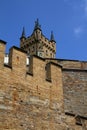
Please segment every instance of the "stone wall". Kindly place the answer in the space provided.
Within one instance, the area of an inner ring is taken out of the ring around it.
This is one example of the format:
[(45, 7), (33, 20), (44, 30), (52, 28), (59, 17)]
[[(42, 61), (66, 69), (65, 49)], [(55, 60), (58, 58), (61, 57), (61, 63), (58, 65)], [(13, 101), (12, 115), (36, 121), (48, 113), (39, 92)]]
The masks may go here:
[[(84, 130), (81, 128), (85, 128), (83, 129), (86, 130), (86, 124), (87, 124), (86, 120), (81, 117), (71, 114), (70, 116), (69, 112), (65, 113), (64, 108), (65, 108), (64, 104), (63, 93), (63, 89), (62, 74), (64, 75), (68, 74), (65, 72), (62, 73), (62, 67), (61, 66), (57, 64), (52, 62), (48, 63), (43, 59), (36, 56), (34, 56), (30, 57), (30, 63), (29, 68), (26, 68), (26, 53), (22, 50), (16, 47), (12, 47), (10, 50), (9, 57), (9, 63), (8, 65), (4, 65), (4, 60), (5, 42), (1, 41), (0, 42), (0, 130)], [(77, 122), (79, 118), (81, 119), (81, 123), (77, 123)], [(65, 77), (64, 82), (65, 85), (67, 81)], [(67, 99), (66, 95), (65, 96)]]
[(75, 60), (67, 60), (69, 59), (65, 60), (63, 59), (59, 59), (55, 61), (63, 67), (63, 68), (74, 69), (87, 70), (87, 61), (83, 61)]
[(87, 118), (87, 99), (86, 101), (87, 97), (87, 70), (83, 70), (69, 69), (63, 69), (63, 81), (64, 95), (65, 107), (65, 111), (67, 111), (71, 113), (77, 114), (82, 116), (86, 116)]

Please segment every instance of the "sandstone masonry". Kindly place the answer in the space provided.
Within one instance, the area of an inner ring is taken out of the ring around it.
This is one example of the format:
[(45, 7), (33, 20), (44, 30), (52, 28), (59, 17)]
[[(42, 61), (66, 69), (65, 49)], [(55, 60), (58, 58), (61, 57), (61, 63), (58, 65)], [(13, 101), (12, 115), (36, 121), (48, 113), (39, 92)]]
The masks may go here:
[[(46, 41), (43, 40), (43, 37), (41, 32), (41, 28), (38, 21), (37, 19), (35, 26), (33, 34), (28, 38), (25, 37), (24, 28), (22, 34), (20, 41), (20, 48), (14, 46), (10, 48), (9, 55), (9, 59), (8, 63), (4, 63), (5, 52), (6, 42), (0, 39), (0, 130), (87, 130), (87, 100), (86, 102), (87, 94), (87, 62), (70, 60), (58, 59), (55, 58), (56, 48), (56, 43), (54, 39), (53, 33), (51, 33), (51, 39)], [(30, 64), (26, 65), (26, 59), (28, 58)], [(40, 39), (38, 38), (40, 34)]]

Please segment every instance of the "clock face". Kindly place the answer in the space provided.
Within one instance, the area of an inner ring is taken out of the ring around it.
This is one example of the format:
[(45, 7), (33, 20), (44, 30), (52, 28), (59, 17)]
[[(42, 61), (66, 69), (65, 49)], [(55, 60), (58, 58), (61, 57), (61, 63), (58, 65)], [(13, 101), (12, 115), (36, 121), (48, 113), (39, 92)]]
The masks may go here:
[(43, 53), (42, 52), (38, 52), (38, 55), (39, 57), (43, 57)]
[(42, 57), (42, 53), (38, 54)]

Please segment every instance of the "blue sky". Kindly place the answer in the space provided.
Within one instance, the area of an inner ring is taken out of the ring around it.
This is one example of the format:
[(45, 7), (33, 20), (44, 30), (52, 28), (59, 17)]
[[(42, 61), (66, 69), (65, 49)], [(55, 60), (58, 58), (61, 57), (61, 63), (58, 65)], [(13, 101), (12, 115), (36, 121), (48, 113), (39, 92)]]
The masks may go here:
[(26, 35), (27, 36), (31, 35), (32, 32), (34, 27), (34, 23), (37, 18), (39, 18), (39, 22), (40, 22), (43, 34), (48, 38), (50, 38), (50, 32), (52, 31), (54, 32), (54, 36), (56, 41), (57, 51), (56, 57), (59, 58), (66, 59), (85, 60), (87, 61), (87, 0), (0, 0), (0, 39), (5, 40), (7, 43), (6, 52), (8, 52), (8, 49), (12, 46), (14, 45), (19, 47), (20, 43), (20, 38), (22, 31), (23, 26), (25, 27)]

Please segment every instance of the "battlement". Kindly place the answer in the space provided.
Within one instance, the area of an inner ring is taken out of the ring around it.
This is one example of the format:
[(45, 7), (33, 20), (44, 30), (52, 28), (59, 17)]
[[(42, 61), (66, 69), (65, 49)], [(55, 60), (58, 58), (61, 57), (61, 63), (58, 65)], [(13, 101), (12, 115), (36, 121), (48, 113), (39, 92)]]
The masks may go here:
[(2, 67), (4, 63), (4, 55), (6, 42), (2, 40), (0, 40), (0, 67)]
[[(45, 81), (51, 81), (52, 78), (54, 78), (54, 76), (52, 76), (52, 74), (54, 70), (52, 70), (53, 67), (51, 66), (55, 66), (55, 67), (60, 69), (61, 71), (61, 66), (58, 65), (58, 64), (50, 62), (48, 63), (46, 63), (45, 59), (42, 58), (34, 55), (35, 56), (30, 56), (29, 59), (29, 61), (28, 60), (27, 53), (23, 50), (19, 48), (14, 46), (11, 49), (10, 47), (9, 53), (10, 54), (6, 55), (8, 57), (5, 57), (5, 44), (1, 43), (3, 46), (1, 53), (0, 51), (0, 56), (2, 56), (3, 61), (1, 63), (2, 66), (7, 67), (12, 69), (13, 71), (18, 72), (20, 73), (18, 73), (19, 75), (24, 74), (28, 74), (37, 75), (35, 76), (41, 75), (43, 80), (48, 79)], [(29, 66), (27, 68), (27, 63), (29, 62)], [(4, 66), (4, 61), (6, 65)], [(38, 68), (38, 73), (36, 73), (37, 71)]]
[[(67, 124), (71, 123), (73, 128), (76, 128), (76, 130), (81, 130), (84, 121), (86, 125), (87, 119), (85, 115), (86, 115), (87, 102), (85, 101), (83, 106), (83, 98), (83, 97), (87, 97), (86, 95), (87, 71), (83, 69), (83, 70), (80, 71), (80, 67), (78, 64), (78, 68), (73, 68), (69, 67), (69, 62), (71, 61), (66, 61), (66, 65), (64, 61), (60, 61), (57, 59), (47, 59), (39, 57), (35, 55), (28, 57), (26, 51), (14, 46), (10, 48), (9, 52), (10, 53), (5, 56), (5, 52), (6, 42), (5, 42), (1, 40), (0, 43), (0, 110), (3, 113), (0, 118), (1, 120), (1, 127), (5, 130), (4, 128), (12, 129), (14, 128), (20, 130), (22, 126), (24, 128), (22, 129), (28, 128), (26, 127), (32, 128), (32, 126), (28, 125), (29, 122), (36, 121), (32, 123), (35, 130), (35, 128), (39, 129), (40, 126), (44, 128), (44, 127), (49, 128), (49, 124), (48, 126), (47, 123), (52, 125), (50, 129), (55, 130), (56, 125), (58, 129), (62, 130), (62, 127), (68, 129), (67, 128)], [(80, 106), (79, 108), (79, 113), (78, 110), (78, 105), (79, 107), (81, 104), (82, 105), (82, 109), (80, 111)], [(80, 64), (78, 61), (72, 61), (73, 63)], [(84, 96), (80, 97), (82, 91), (83, 94), (84, 92)], [(4, 116), (5, 121), (3, 124), (3, 117)], [(25, 116), (27, 120), (24, 120), (24, 116)], [(24, 127), (25, 122), (28, 122), (27, 123)], [(4, 60), (4, 57), (8, 59)], [(62, 67), (61, 65), (65, 65), (65, 68), (64, 66)], [(78, 86), (80, 86), (80, 89), (78, 89)], [(44, 123), (40, 123), (40, 119), (42, 122)], [(15, 121), (16, 123), (18, 125), (15, 125)], [(60, 124), (64, 124), (64, 127), (62, 125)], [(84, 114), (83, 112), (82, 110), (84, 110)], [(67, 119), (66, 123), (65, 119)], [(8, 117), (9, 114), (9, 119)]]
[[(35, 78), (35, 84), (37, 81), (39, 85), (41, 81), (41, 84), (45, 83), (46, 84), (50, 84), (47, 86), (53, 86), (53, 87), (56, 92), (55, 87), (57, 87), (56, 82), (58, 82), (59, 82), (58, 85), (59, 83), (61, 87), (59, 87), (61, 90), (61, 94), (62, 92), (62, 67), (55, 63), (49, 62), (48, 64), (43, 58), (36, 56), (35, 55), (30, 57), (29, 60), (29, 64), (27, 67), (26, 63), (27, 53), (21, 49), (14, 46), (10, 49), (8, 56), (9, 54), (9, 63), (6, 65), (4, 65), (4, 59), (2, 63), (1, 61), (0, 68), (0, 72), (1, 70), (2, 74), (5, 74), (6, 71), (8, 76), (12, 75), (12, 77), (14, 77), (17, 82), (19, 78), (23, 80), (32, 78), (30, 77), (32, 76), (33, 81), (31, 82), (33, 82)], [(3, 60), (4, 58), (5, 50), (4, 47), (5, 49), (5, 44), (1, 43), (3, 45), (2, 52), (0, 52), (0, 57), (1, 55)], [(57, 78), (59, 78), (59, 80), (57, 81)], [(56, 100), (56, 98), (58, 97), (54, 96)], [(59, 95), (61, 96), (60, 93)], [(3, 51), (4, 53), (2, 53)], [(3, 70), (2, 68), (3, 66)], [(16, 74), (16, 78), (15, 76)], [(61, 81), (61, 85), (60, 83)], [(57, 95), (56, 93), (55, 95)]]

